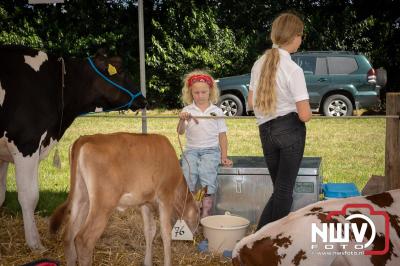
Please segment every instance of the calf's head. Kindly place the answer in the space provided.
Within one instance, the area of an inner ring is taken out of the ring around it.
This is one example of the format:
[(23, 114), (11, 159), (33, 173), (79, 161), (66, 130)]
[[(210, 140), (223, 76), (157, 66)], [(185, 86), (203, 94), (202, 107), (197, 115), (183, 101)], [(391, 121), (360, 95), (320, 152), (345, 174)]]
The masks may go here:
[(119, 110), (130, 109), (134, 111), (145, 108), (147, 102), (145, 98), (141, 93), (139, 85), (135, 83), (127, 71), (124, 70), (122, 58), (118, 56), (108, 57), (103, 49), (100, 49), (93, 58), (93, 64), (89, 62), (92, 68), (95, 68), (96, 76), (93, 84), (95, 92), (101, 104), (101, 108), (104, 110)]
[(182, 218), (186, 223), (192, 232), (193, 234), (197, 230), (200, 220), (200, 207), (193, 194), (189, 190), (186, 183), (185, 179), (183, 177), (182, 185), (177, 190), (175, 196), (174, 208), (175, 210), (173, 217), (173, 224), (175, 224), (176, 220)]

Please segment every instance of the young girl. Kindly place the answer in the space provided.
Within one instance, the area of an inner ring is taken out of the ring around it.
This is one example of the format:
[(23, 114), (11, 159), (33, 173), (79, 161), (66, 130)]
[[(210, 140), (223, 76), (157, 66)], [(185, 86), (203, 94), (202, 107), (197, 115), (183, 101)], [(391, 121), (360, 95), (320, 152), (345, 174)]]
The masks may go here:
[(296, 52), (302, 41), (303, 30), (304, 26), (302, 20), (296, 15), (289, 13), (283, 13), (276, 18), (272, 25), (271, 38), (273, 42), (272, 49), (267, 50), (263, 56), (255, 62), (251, 72), (251, 76), (248, 99), (249, 108), (253, 106), (257, 120), (264, 155), (274, 187), (273, 192), (261, 215), (257, 230), (269, 223), (286, 216), (291, 210), (293, 190), (304, 151), (306, 132), (305, 124), (311, 117), (308, 94), (303, 71), (291, 58), (290, 53)]
[(214, 104), (217, 102), (219, 93), (215, 80), (208, 74), (202, 71), (193, 71), (185, 76), (182, 92), (182, 99), (185, 105), (182, 111), (179, 115), (180, 119), (178, 126), (178, 133), (182, 134), (186, 132), (186, 138), (187, 142), (182, 161), (183, 172), (190, 190), (194, 192), (198, 179), (202, 187), (207, 186), (207, 193), (202, 202), (202, 217), (208, 216), (212, 207), (213, 201), (213, 196), (217, 189), (217, 184), (216, 180), (218, 164), (222, 163), (225, 167), (231, 165), (232, 161), (227, 158), (228, 145), (226, 132), (227, 128), (224, 119), (197, 119), (192, 116), (224, 116), (223, 111)]

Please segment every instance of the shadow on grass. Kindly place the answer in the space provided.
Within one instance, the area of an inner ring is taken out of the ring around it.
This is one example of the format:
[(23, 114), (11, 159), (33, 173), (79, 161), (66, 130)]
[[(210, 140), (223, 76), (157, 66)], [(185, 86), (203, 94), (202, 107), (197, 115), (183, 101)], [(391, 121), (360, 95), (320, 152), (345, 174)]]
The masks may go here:
[[(68, 192), (41, 191), (40, 191), (39, 196), (39, 201), (35, 211), (35, 213), (43, 217), (51, 215), (55, 208), (57, 207), (67, 199)], [(14, 215), (22, 213), (20, 205), (19, 205), (17, 192), (14, 191), (10, 192), (6, 191), (6, 197), (5, 201), (1, 207), (5, 209), (6, 212)]]
[(385, 110), (380, 109), (376, 110), (375, 110), (369, 109), (371, 110), (368, 110), (362, 113), (361, 116), (366, 116), (381, 115), (386, 115), (386, 114)]

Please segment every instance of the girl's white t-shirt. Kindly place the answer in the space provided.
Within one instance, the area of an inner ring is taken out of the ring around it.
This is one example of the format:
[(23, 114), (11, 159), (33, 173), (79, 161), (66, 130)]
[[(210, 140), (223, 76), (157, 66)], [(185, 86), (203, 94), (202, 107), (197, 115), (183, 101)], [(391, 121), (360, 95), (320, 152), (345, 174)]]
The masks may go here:
[[(186, 139), (186, 149), (206, 148), (219, 146), (219, 133), (227, 132), (227, 128), (224, 119), (198, 119), (198, 123), (197, 125), (192, 118), (189, 122), (185, 121)], [(189, 105), (184, 107), (182, 111), (190, 113), (193, 116), (224, 116), (223, 111), (218, 107), (212, 104), (203, 112), (193, 103)]]
[[(291, 58), (289, 53), (285, 50), (278, 48), (280, 57), (280, 62), (279, 60), (276, 76), (276, 96), (277, 94), (276, 111), (274, 114), (264, 115), (254, 106), (254, 112), (257, 119), (257, 124), (259, 125), (264, 123), (277, 117), (285, 115), (292, 112), (297, 112), (296, 106), (296, 102), (309, 99), (309, 95), (307, 89), (304, 74), (302, 68), (295, 63)], [(257, 89), (262, 68), (263, 63), (265, 59), (265, 54), (254, 63), (251, 72), (251, 76), (249, 90), (253, 91), (253, 104), (255, 104), (257, 93)]]

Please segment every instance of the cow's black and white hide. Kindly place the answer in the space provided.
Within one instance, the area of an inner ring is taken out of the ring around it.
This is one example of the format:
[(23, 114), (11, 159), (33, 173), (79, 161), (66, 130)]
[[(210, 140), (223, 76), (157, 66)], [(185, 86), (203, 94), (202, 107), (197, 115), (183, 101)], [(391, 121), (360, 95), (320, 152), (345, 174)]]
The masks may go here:
[[(91, 58), (94, 68), (90, 64), (88, 59), (64, 58), (65, 66), (65, 76), (62, 70), (62, 59), (44, 52), (21, 46), (0, 46), (0, 207), (5, 200), (7, 167), (9, 162), (14, 163), (16, 168), (16, 179), (18, 194), (18, 199), (22, 209), (26, 242), (31, 249), (43, 249), (34, 219), (34, 211), (39, 198), (38, 177), (38, 169), (39, 161), (48, 155), (50, 150), (60, 139), (77, 116), (91, 112), (107, 110), (111, 110), (117, 107), (134, 110), (145, 107), (147, 101), (140, 93), (139, 87), (134, 85), (132, 80), (122, 66), (122, 59), (118, 57), (108, 57), (101, 51)], [(106, 71), (111, 64), (113, 71)], [(97, 73), (96, 68), (103, 76)]]

